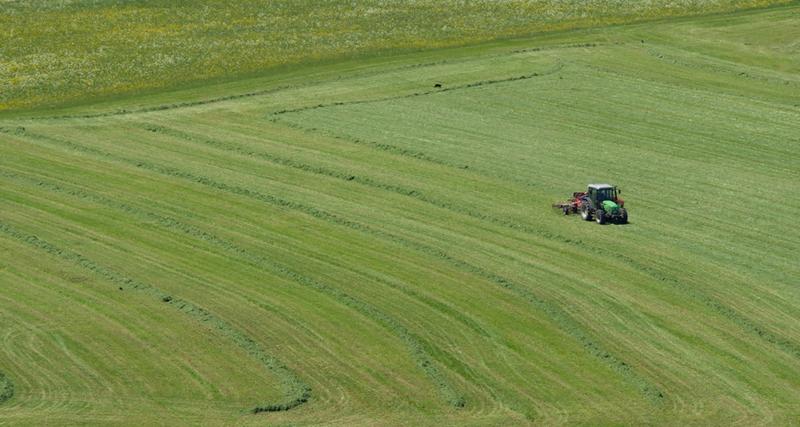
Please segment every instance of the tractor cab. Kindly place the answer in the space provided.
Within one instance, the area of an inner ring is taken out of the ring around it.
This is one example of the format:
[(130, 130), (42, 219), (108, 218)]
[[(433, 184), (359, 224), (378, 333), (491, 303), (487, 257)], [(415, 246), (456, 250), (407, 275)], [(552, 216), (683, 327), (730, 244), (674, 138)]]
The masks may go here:
[(619, 190), (614, 186), (607, 184), (590, 184), (588, 187), (587, 195), (594, 206), (602, 205), (604, 201), (609, 200), (617, 203)]

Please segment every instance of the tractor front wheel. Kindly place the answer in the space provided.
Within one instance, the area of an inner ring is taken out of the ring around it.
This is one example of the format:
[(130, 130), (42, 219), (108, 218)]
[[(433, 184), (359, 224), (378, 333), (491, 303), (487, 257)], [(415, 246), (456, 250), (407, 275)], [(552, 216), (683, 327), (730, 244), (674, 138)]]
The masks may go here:
[(592, 220), (592, 216), (591, 213), (588, 208), (589, 207), (582, 207), (581, 210), (581, 215), (582, 219), (586, 221), (590, 221)]
[(598, 224), (602, 225), (606, 223), (606, 216), (604, 211), (598, 209), (596, 213), (596, 220)]

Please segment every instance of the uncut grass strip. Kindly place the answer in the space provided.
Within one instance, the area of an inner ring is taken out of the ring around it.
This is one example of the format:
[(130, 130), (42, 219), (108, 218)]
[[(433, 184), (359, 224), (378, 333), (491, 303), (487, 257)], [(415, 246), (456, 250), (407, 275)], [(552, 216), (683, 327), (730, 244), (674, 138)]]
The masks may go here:
[(417, 252), (437, 258), (463, 271), (483, 278), (492, 283), (510, 291), (531, 304), (550, 319), (553, 324), (573, 338), (592, 356), (599, 362), (608, 366), (626, 380), (631, 383), (652, 403), (660, 405), (666, 397), (658, 388), (636, 372), (633, 367), (611, 353), (587, 333), (582, 326), (561, 308), (555, 304), (539, 297), (528, 289), (492, 272), (454, 257), (439, 249), (398, 236), (314, 207), (268, 194), (217, 181), (210, 178), (144, 161), (119, 156), (94, 148), (72, 142), (43, 135), (34, 135), (26, 132), (26, 136), (69, 147), (76, 151), (97, 155), (110, 160), (129, 164), (148, 171), (193, 182), (232, 194), (246, 197), (278, 207), (297, 211), (326, 222), (385, 240)]
[(11, 379), (2, 372), (0, 372), (0, 405), (8, 401), (13, 397), (15, 393), (15, 389), (14, 384)]
[[(271, 88), (198, 100), (156, 105), (148, 107), (133, 109), (120, 109), (102, 112), (81, 114), (68, 114), (48, 116), (39, 116), (31, 117), (30, 120), (88, 119), (154, 112), (206, 105), (229, 101), (275, 94), (283, 91), (314, 86), (329, 81), (325, 79), (305, 81), (301, 84), (291, 85), (283, 85)], [(408, 69), (414, 69), (432, 67), (457, 62), (473, 62), (471, 58), (459, 60), (442, 60), (425, 63), (417, 63), (386, 69), (381, 69), (368, 72), (360, 72), (344, 77), (337, 75), (337, 80), (351, 80)], [(522, 53), (527, 51), (516, 51), (511, 54)], [(507, 53), (492, 56), (507, 56)]]
[[(154, 213), (101, 196), (80, 190), (68, 189), (62, 186), (35, 179), (26, 179), (32, 184), (42, 189), (97, 203), (148, 221), (153, 221), (168, 230), (176, 230), (197, 239), (211, 244), (246, 261), (250, 265), (264, 271), (276, 274), (291, 281), (312, 289), (331, 298), (371, 319), (389, 331), (406, 345), (415, 363), (440, 391), (445, 401), (453, 407), (465, 407), (466, 401), (455, 389), (436, 366), (427, 349), (430, 345), (415, 335), (399, 321), (370, 304), (360, 300), (340, 290), (313, 279), (265, 257), (257, 255), (229, 241), (191, 225), (182, 222), (174, 218)], [(0, 170), (0, 176), (15, 179), (25, 178), (13, 173)]]
[(36, 236), (20, 231), (4, 222), (0, 222), (0, 232), (18, 241), (74, 264), (87, 270), (118, 287), (137, 291), (165, 303), (217, 331), (232, 341), (279, 379), (286, 395), (286, 401), (275, 403), (259, 404), (251, 409), (253, 413), (283, 411), (294, 408), (308, 401), (311, 396), (311, 389), (294, 373), (275, 357), (269, 355), (251, 338), (200, 306), (169, 294), (156, 287), (126, 276), (96, 263), (90, 259), (76, 252), (56, 246)]
[[(271, 88), (198, 100), (156, 105), (149, 107), (130, 109), (120, 109), (102, 112), (81, 114), (69, 114), (49, 116), (40, 116), (29, 118), (34, 120), (89, 119), (164, 111), (219, 103), (229, 101), (275, 94), (283, 91), (307, 87), (326, 82), (326, 80), (314, 80), (295, 85), (283, 85)], [(362, 72), (343, 80), (356, 79), (371, 75), (389, 73), (396, 71), (436, 66), (456, 62), (471, 62), (473, 59), (457, 60), (443, 60), (419, 64), (411, 64), (393, 68), (378, 70), (366, 73)], [(454, 90), (494, 83), (499, 83), (504, 80), (486, 80), (463, 85), (445, 88), (439, 91)], [(515, 54), (549, 50), (555, 50), (556, 46), (548, 48), (542, 48), (524, 49), (491, 56), (507, 56)], [(389, 98), (372, 100), (367, 102), (378, 102), (382, 100), (397, 99), (422, 95), (436, 92), (435, 90), (430, 92), (399, 95)], [(562, 48), (581, 47), (585, 48), (599, 46), (595, 43), (586, 43), (584, 44), (567, 45)], [(518, 80), (526, 76), (510, 78)], [(546, 72), (538, 75), (546, 75), (550, 73)]]

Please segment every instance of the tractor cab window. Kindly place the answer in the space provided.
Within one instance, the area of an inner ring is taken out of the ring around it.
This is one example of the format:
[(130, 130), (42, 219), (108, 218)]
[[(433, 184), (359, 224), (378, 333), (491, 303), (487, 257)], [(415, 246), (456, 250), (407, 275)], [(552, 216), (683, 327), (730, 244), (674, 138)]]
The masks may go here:
[(598, 202), (602, 202), (606, 200), (614, 200), (614, 189), (612, 188), (603, 188), (605, 189), (600, 189), (596, 191), (597, 200)]

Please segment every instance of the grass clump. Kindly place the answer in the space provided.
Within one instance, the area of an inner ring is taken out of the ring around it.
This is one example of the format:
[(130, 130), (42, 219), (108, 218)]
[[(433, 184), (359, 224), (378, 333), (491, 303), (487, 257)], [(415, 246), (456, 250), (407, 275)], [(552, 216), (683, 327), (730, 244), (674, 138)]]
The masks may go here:
[(0, 404), (4, 403), (12, 398), (14, 394), (14, 385), (12, 381), (0, 371)]

